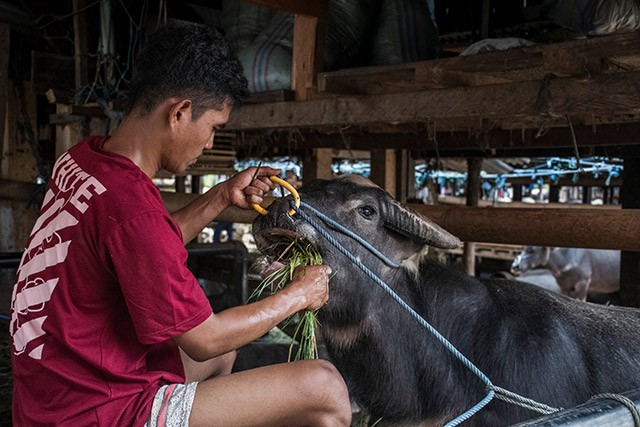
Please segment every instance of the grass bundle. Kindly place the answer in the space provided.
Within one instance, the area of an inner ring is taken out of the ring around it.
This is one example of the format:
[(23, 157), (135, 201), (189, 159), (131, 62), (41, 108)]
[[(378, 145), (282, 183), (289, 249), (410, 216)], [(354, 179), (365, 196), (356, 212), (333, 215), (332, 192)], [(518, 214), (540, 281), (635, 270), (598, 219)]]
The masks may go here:
[[(316, 248), (306, 240), (285, 235), (282, 235), (280, 240), (270, 248), (275, 250), (282, 249), (278, 261), (288, 258), (288, 262), (265, 278), (252, 294), (250, 298), (258, 298), (267, 288), (273, 294), (286, 287), (292, 279), (294, 271), (298, 266), (317, 265), (322, 264), (322, 257)], [(286, 320), (286, 323), (297, 322), (289, 352), (289, 362), (291, 358), (296, 338), (300, 344), (293, 360), (318, 358), (316, 335), (316, 328), (318, 324), (315, 310), (305, 310)]]

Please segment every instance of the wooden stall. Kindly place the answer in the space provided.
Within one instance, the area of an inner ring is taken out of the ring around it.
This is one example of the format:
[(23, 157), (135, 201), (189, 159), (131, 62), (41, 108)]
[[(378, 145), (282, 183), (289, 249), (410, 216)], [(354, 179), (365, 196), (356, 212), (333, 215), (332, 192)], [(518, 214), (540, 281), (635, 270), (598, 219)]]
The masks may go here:
[[(639, 307), (640, 271), (640, 213), (636, 183), (640, 145), (638, 120), (640, 116), (640, 93), (636, 82), (640, 76), (640, 31), (473, 55), (394, 65), (340, 70), (306, 77), (304, 88), (294, 81), (295, 101), (283, 101), (288, 97), (273, 93), (282, 100), (249, 104), (232, 113), (227, 128), (241, 133), (245, 144), (268, 141), (270, 146), (290, 146), (294, 134), (298, 149), (307, 152), (305, 180), (327, 176), (329, 148), (363, 149), (372, 151), (372, 179), (397, 198), (407, 197), (396, 180), (403, 169), (397, 170), (394, 157), (405, 151), (416, 157), (457, 157), (474, 158), (559, 155), (573, 156), (604, 155), (624, 158), (623, 210), (612, 209), (608, 211), (472, 208), (413, 206), (467, 242), (467, 269), (472, 272), (472, 242), (506, 243), (611, 249), (623, 249), (622, 303)], [(304, 70), (310, 74), (319, 67), (307, 65), (310, 55), (302, 59), (296, 54), (320, 34), (297, 31), (294, 40), (294, 70)], [(321, 13), (304, 11), (294, 3), (283, 7), (293, 13)], [(296, 27), (306, 25), (296, 19)], [(584, 191), (585, 201), (591, 193)]]

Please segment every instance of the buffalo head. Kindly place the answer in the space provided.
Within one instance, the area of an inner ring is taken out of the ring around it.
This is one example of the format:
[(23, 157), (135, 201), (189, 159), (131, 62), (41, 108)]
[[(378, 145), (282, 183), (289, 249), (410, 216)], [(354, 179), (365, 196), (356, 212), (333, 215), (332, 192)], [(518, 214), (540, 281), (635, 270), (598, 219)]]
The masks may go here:
[[(453, 248), (459, 246), (459, 240), (429, 220), (410, 210), (396, 201), (386, 192), (364, 177), (357, 175), (348, 175), (332, 180), (316, 180), (300, 189), (301, 200), (361, 237), (394, 262), (406, 268), (416, 270), (426, 245), (442, 248)], [(331, 266), (335, 274), (331, 282), (333, 295), (342, 293), (340, 287), (358, 280), (363, 273), (308, 223), (297, 215), (289, 216), (291, 196), (276, 200), (270, 207), (268, 214), (257, 218), (253, 225), (253, 233), (259, 249), (264, 253), (283, 234), (304, 238), (318, 248), (325, 264)], [(364, 248), (361, 244), (325, 223), (310, 211), (305, 211), (316, 222), (329, 231), (332, 236), (373, 271), (382, 277), (389, 274), (393, 270)], [(348, 300), (353, 291), (338, 298), (330, 298), (329, 306), (337, 300), (346, 307), (354, 302)]]
[(518, 255), (514, 260), (510, 268), (511, 272), (515, 274), (523, 273), (537, 267), (544, 267), (549, 260), (552, 248), (535, 246), (523, 246), (523, 252)]

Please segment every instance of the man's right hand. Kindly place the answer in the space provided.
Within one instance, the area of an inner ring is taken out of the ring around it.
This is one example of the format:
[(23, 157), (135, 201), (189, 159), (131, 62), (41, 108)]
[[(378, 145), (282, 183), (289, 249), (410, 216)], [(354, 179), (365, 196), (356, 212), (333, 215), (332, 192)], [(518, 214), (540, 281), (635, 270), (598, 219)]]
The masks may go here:
[(331, 273), (331, 267), (324, 265), (318, 265), (314, 266), (299, 266), (295, 269), (292, 280), (289, 288), (302, 290), (307, 298), (308, 303), (306, 308), (312, 310), (321, 308), (327, 302), (329, 295), (329, 276)]

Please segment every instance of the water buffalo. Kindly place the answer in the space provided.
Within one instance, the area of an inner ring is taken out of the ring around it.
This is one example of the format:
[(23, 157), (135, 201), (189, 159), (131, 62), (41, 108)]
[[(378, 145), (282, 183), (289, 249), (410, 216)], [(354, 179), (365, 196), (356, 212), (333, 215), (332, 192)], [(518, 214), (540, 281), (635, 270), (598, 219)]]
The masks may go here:
[(559, 248), (524, 246), (523, 252), (516, 257), (511, 266), (511, 272), (516, 273), (521, 273), (537, 267), (549, 269), (555, 278), (562, 293), (582, 301), (586, 301), (588, 291), (603, 293), (610, 293), (619, 290), (620, 284), (620, 251), (573, 248)]
[[(352, 254), (363, 262), (424, 318), (447, 338), (497, 385), (549, 405), (568, 408), (584, 402), (596, 393), (625, 391), (640, 387), (640, 310), (607, 307), (584, 303), (534, 286), (502, 279), (478, 279), (424, 257), (424, 245), (449, 248), (460, 243), (454, 236), (394, 200), (390, 195), (363, 178), (347, 177), (342, 179), (313, 181), (301, 189), (301, 200), (337, 221), (384, 253), (400, 266), (391, 268), (353, 239), (308, 213)], [(301, 236), (319, 247), (325, 263), (332, 267), (329, 302), (317, 313), (329, 357), (345, 378), (352, 397), (375, 418), (397, 425), (441, 425), (470, 408), (486, 395), (485, 385), (456, 359), (395, 301), (302, 218), (289, 215), (290, 201), (288, 197), (274, 201), (267, 215), (255, 219), (253, 231), (258, 247), (269, 256), (272, 245), (283, 234)], [(501, 426), (536, 417), (535, 413), (495, 399), (464, 424), (479, 426)]]

